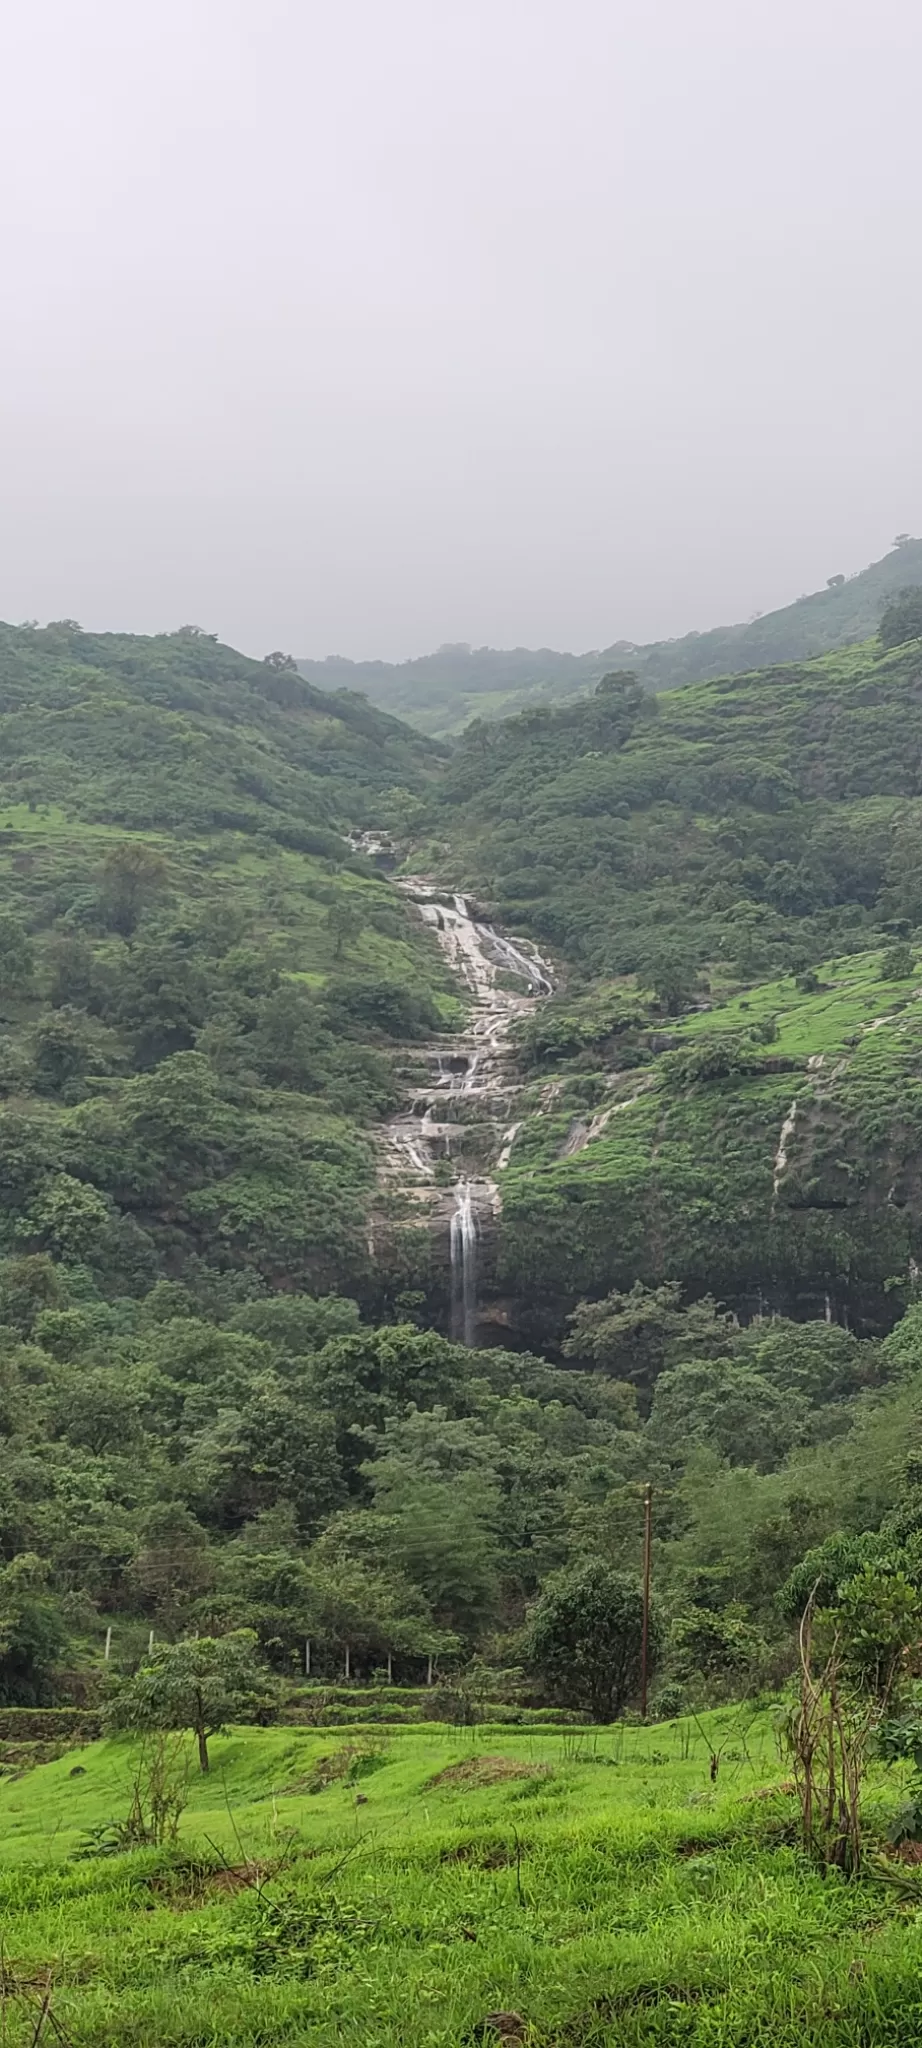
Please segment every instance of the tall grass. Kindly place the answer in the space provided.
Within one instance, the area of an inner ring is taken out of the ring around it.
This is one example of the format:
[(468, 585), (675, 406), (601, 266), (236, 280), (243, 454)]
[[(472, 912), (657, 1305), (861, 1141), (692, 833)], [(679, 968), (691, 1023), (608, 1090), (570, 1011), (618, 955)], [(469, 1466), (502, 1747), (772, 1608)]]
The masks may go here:
[[(519, 2015), (521, 2041), (537, 2048), (686, 2043), (698, 2048), (909, 2048), (922, 2028), (922, 1927), (911, 1887), (823, 1875), (797, 1849), (797, 1799), (776, 1790), (781, 1765), (767, 1716), (748, 1726), (743, 1754), (732, 1711), (688, 1723), (594, 1731), (393, 1729), (371, 1775), (329, 1774), (322, 1765), (342, 1739), (339, 1731), (239, 1730), (216, 1743), (212, 1782), (192, 1779), (176, 1843), (80, 1862), (71, 1854), (81, 1835), (127, 1806), (132, 1764), (128, 1745), (98, 1744), (79, 1752), (85, 1776), (71, 1779), (69, 1756), (0, 1787), (0, 1923), (3, 1927), (0, 2044), (12, 2048), (32, 2044), (46, 1985), (53, 1999), (41, 2039), (92, 2048), (260, 2048), (290, 2043), (333, 2048), (453, 2048), (502, 2038), (484, 2022), (491, 2012)], [(725, 1758), (715, 1783), (709, 1771), (713, 1753)]]

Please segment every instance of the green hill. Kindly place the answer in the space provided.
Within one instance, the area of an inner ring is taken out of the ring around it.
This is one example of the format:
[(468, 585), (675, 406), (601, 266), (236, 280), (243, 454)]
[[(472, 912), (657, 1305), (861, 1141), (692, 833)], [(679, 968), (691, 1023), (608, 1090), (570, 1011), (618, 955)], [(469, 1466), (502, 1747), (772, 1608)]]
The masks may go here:
[(393, 786), (418, 790), (437, 764), (441, 750), (347, 691), (333, 696), (312, 687), (283, 656), (256, 663), (195, 629), (153, 637), (85, 634), (68, 620), (39, 629), (0, 625), (0, 712), (3, 740), (0, 801), (62, 803), (73, 816), (134, 829), (267, 831), (279, 844), (315, 831), (319, 843), (304, 850), (330, 853), (329, 829), (379, 819), (381, 794)]
[[(496, 915), (555, 949), (567, 964), (566, 985), (525, 1035), (531, 1094), (503, 1184), (502, 1281), (534, 1339), (583, 1294), (668, 1278), (722, 1295), (750, 1314), (761, 1303), (801, 1315), (835, 1310), (877, 1325), (922, 1256), (918, 1015), (920, 976), (912, 944), (922, 939), (921, 847), (922, 643), (884, 652), (876, 641), (811, 663), (709, 682), (652, 700), (631, 677), (611, 680), (588, 701), (469, 729), (457, 747), (437, 799), (438, 827), (454, 849), (445, 874), (468, 882)], [(794, 1097), (798, 1111), (780, 1176), (774, 1165)]]
[[(317, 1711), (313, 1686), (349, 1674), (380, 1719), (399, 1686), (468, 1721), (492, 1701), (511, 1714), (601, 1712), (614, 1698), (593, 1647), (547, 1655), (529, 1618), (537, 1602), (609, 1598), (617, 1642), (637, 1645), (641, 1489), (656, 1488), (656, 1704), (705, 1707), (775, 1684), (792, 1669), (795, 1613), (778, 1594), (818, 1545), (897, 1574), (920, 1607), (920, 1214), (922, 641), (865, 646), (654, 697), (630, 674), (609, 677), (588, 699), (472, 727), (451, 748), (433, 743), (355, 699), (321, 694), (283, 662), (254, 664), (200, 635), (93, 638), (68, 625), (0, 634), (0, 1706), (95, 1702), (156, 1645), (248, 1628), (290, 1711)], [(397, 1227), (408, 1206), (376, 1187), (374, 1141), (422, 1047), (463, 1013), (432, 931), (342, 835), (370, 823), (388, 828), (419, 870), (471, 895), (554, 954), (559, 991), (531, 1013), (497, 1086), (510, 1097), (499, 1213), (481, 1213), (481, 1294), (499, 1343), (472, 1351), (442, 1334), (451, 1193), (450, 1159), (437, 1231)], [(637, 1654), (626, 1655), (620, 1702), (637, 1697)]]
[(76, 1262), (102, 1290), (143, 1291), (162, 1277), (243, 1292), (284, 1276), (288, 1285), (360, 1284), (368, 1273), (366, 1213), (373, 1174), (366, 1126), (396, 1102), (392, 1049), (457, 1008), (438, 956), (395, 895), (344, 843), (343, 831), (414, 803), (440, 764), (438, 749), (359, 700), (322, 695), (289, 668), (255, 663), (195, 632), (160, 637), (88, 636), (66, 623), (41, 630), (0, 628), (0, 862), (5, 910), (0, 926), (0, 1137), (6, 1161), (0, 1198), (0, 1250)]
[(824, 589), (751, 621), (642, 646), (623, 639), (604, 649), (578, 656), (547, 649), (506, 651), (449, 644), (430, 655), (401, 663), (300, 660), (298, 666), (304, 675), (326, 690), (348, 686), (425, 731), (441, 735), (460, 731), (473, 717), (498, 718), (530, 706), (549, 705), (587, 694), (608, 670), (630, 667), (651, 692), (671, 689), (688, 682), (805, 659), (858, 642), (875, 633), (883, 605), (897, 589), (922, 580), (922, 540), (909, 539), (857, 575), (833, 577)]

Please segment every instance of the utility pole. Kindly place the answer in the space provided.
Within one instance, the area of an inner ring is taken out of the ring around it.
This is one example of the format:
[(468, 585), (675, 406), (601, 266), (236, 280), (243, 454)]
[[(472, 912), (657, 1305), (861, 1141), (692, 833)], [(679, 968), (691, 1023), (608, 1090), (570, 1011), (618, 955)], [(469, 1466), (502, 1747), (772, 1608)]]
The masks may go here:
[(648, 1666), (652, 1529), (652, 1485), (648, 1481), (644, 1494), (643, 1602), (641, 1661), (641, 1716), (645, 1722), (647, 1715)]

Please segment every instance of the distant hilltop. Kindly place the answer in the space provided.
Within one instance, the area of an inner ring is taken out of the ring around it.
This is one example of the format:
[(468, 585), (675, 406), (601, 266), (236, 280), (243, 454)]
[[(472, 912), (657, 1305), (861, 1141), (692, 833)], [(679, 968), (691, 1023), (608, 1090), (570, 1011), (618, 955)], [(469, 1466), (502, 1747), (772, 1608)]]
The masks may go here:
[(748, 622), (640, 646), (621, 639), (605, 649), (579, 655), (547, 649), (496, 650), (452, 642), (427, 655), (397, 664), (376, 661), (356, 663), (334, 655), (323, 660), (299, 659), (297, 668), (313, 683), (327, 690), (350, 689), (434, 736), (458, 731), (474, 717), (496, 718), (539, 704), (554, 704), (589, 691), (608, 669), (630, 667), (650, 690), (672, 689), (686, 683), (809, 658), (870, 637), (876, 632), (882, 607), (895, 590), (922, 581), (922, 539), (900, 534), (889, 554), (856, 574), (831, 576), (823, 589)]

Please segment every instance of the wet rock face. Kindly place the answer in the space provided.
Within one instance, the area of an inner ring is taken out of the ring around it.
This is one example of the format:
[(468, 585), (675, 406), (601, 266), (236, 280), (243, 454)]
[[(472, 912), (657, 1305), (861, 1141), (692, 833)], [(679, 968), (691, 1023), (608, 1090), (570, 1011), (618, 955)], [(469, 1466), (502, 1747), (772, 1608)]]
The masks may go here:
[(413, 1050), (406, 1076), (406, 1102), (380, 1133), (379, 1180), (390, 1197), (401, 1197), (408, 1215), (426, 1223), (443, 1240), (450, 1271), (450, 1329), (457, 1341), (472, 1345), (478, 1341), (481, 1283), (502, 1201), (493, 1174), (508, 1165), (519, 1127), (514, 1114), (518, 1086), (509, 1042), (513, 1025), (553, 991), (552, 970), (533, 947), (507, 938), (478, 916), (465, 896), (440, 894), (422, 877), (397, 882), (430, 926), (472, 1006), (465, 1032)]

